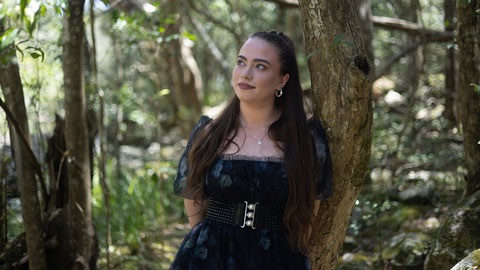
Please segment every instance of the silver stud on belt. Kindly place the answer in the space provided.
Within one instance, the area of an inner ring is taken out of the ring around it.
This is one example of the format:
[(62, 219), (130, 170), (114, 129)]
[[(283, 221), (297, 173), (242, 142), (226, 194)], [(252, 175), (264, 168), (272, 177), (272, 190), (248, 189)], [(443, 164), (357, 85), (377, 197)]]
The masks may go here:
[(244, 201), (245, 206), (245, 210), (244, 215), (243, 225), (239, 226), (242, 228), (246, 227), (244, 226), (251, 227), (252, 229), (256, 229), (254, 225), (256, 207), (258, 203), (249, 203), (246, 201)]

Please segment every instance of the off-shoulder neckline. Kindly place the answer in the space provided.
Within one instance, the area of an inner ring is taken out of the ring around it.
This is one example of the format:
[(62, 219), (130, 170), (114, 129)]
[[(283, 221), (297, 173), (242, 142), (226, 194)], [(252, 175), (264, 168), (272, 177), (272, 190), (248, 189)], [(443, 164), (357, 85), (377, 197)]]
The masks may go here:
[(276, 162), (283, 162), (283, 157), (277, 156), (254, 156), (238, 154), (222, 154), (221, 157), (224, 160), (238, 160), (257, 161)]

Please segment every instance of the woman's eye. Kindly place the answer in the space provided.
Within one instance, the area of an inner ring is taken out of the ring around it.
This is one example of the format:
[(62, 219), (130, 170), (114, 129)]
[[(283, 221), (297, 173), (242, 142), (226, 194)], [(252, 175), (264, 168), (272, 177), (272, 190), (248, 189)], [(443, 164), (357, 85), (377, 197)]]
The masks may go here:
[(241, 66), (245, 65), (244, 61), (240, 59), (238, 60), (237, 60), (236, 64), (240, 66)]
[(265, 70), (266, 68), (266, 66), (262, 64), (258, 64), (257, 66), (256, 64), (256, 68), (260, 70)]

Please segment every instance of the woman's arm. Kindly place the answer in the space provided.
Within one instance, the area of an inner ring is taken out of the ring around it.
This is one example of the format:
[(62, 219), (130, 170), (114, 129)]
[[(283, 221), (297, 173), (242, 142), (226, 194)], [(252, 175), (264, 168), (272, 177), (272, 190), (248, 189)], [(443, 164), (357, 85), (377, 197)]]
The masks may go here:
[(204, 219), (205, 214), (207, 206), (207, 201), (202, 201), (196, 202), (193, 200), (188, 199), (184, 199), (184, 203), (190, 226), (193, 228), (196, 224)]

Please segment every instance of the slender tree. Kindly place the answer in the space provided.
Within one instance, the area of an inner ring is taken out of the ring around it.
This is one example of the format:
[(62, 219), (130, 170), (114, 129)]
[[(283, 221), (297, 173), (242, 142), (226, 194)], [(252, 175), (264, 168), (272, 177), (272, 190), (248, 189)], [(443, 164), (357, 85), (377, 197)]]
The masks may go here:
[[(29, 265), (29, 269), (47, 269), (44, 243), (41, 210), (38, 194), (37, 183), (42, 177), (42, 173), (37, 161), (30, 146), (30, 133), (28, 123), (28, 119), (23, 90), (18, 63), (15, 53), (15, 46), (12, 44), (0, 51), (1, 56), (0, 58), (7, 61), (0, 61), (0, 84), (5, 100), (4, 107), (9, 123), (10, 136), (14, 155), (15, 166), (20, 193), (20, 197), (22, 204), (22, 214), (26, 237)], [(3, 20), (0, 20), (0, 37), (6, 32), (3, 24)]]
[(373, 63), (374, 59), (374, 50), (372, 42), (374, 34), (373, 31), (372, 13), (371, 0), (355, 0), (356, 8), (359, 15), (360, 21), (360, 27), (362, 31), (362, 38), (364, 42), (364, 47), (366, 51), (368, 59)]
[[(164, 50), (166, 62), (169, 67), (168, 72), (171, 78), (174, 100), (179, 111), (178, 116), (181, 118), (187, 115), (189, 116), (187, 120), (188, 126), (195, 122), (201, 112), (201, 101), (203, 97), (203, 84), (200, 72), (197, 64), (192, 55), (191, 49), (184, 44), (184, 39), (181, 35), (181, 26), (183, 14), (181, 11), (182, 7), (181, 5), (183, 1), (167, 1), (165, 8), (168, 14), (175, 14), (176, 23), (168, 25), (166, 32), (167, 36), (173, 37), (177, 36), (179, 38), (173, 38), (169, 41), (164, 43)], [(188, 114), (181, 113), (188, 110)]]
[(307, 52), (310, 56), (309, 63), (316, 114), (323, 122), (327, 132), (332, 156), (334, 184), (334, 191), (332, 196), (327, 200), (321, 203), (312, 235), (312, 251), (310, 255), (313, 265), (313, 269), (335, 269), (339, 252), (344, 240), (349, 222), (349, 218), (364, 181), (370, 154), (372, 117), (371, 96), (372, 76), (374, 72), (367, 56), (359, 27), (360, 23), (354, 0), (339, 1), (331, 0), (300, 0), (299, 4), (303, 19), (303, 25)]
[(84, 0), (68, 0), (68, 11), (65, 15), (63, 39), (63, 61), (65, 100), (65, 138), (67, 151), (68, 185), (68, 200), (65, 211), (67, 236), (68, 242), (67, 246), (70, 257), (70, 266), (66, 269), (89, 269), (89, 265), (92, 249), (94, 232), (92, 226), (90, 163), (88, 149), (88, 140), (86, 114), (86, 102), (84, 86), (83, 55), (84, 24), (83, 19)]
[(467, 171), (465, 176), (466, 184), (465, 198), (447, 215), (424, 265), (424, 270), (449, 270), (469, 252), (478, 248), (478, 234), (480, 221), (478, 215), (478, 203), (480, 199), (480, 72), (480, 42), (478, 38), (480, 34), (480, 2), (459, 0), (457, 4), (457, 14), (458, 72), (456, 92), (457, 96), (455, 101), (458, 114), (458, 118), (463, 134), (464, 156), (465, 167)]
[(463, 132), (465, 155), (465, 164), (467, 171), (466, 179), (467, 185), (466, 196), (471, 195), (480, 189), (480, 42), (479, 38), (480, 34), (480, 1), (462, 1), (457, 1), (457, 19), (459, 59), (458, 86), (457, 90), (458, 100), (458, 110)]
[[(448, 121), (450, 122), (451, 126), (457, 125), (455, 109), (454, 104), (455, 91), (456, 79), (455, 56), (455, 46), (448, 46), (446, 50), (445, 65), (445, 110), (443, 114)], [(445, 30), (452, 32), (455, 28), (455, 0), (444, 0), (444, 18)]]

